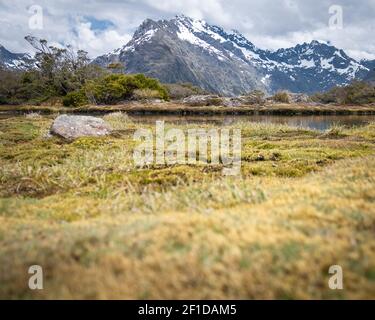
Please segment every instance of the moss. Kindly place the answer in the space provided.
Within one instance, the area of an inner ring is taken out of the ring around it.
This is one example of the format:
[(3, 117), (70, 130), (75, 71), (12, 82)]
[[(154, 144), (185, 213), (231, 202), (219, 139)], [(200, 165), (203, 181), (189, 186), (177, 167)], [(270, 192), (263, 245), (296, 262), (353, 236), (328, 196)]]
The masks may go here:
[[(146, 296), (151, 299), (174, 298), (209, 298), (216, 299), (277, 298), (286, 297), (296, 299), (345, 298), (373, 298), (374, 242), (373, 238), (375, 165), (373, 124), (360, 128), (342, 128), (339, 135), (324, 135), (318, 132), (282, 126), (243, 124), (243, 148), (241, 177), (224, 177), (219, 166), (196, 165), (152, 166), (141, 170), (133, 166), (132, 152), (135, 145), (130, 131), (117, 136), (98, 138), (82, 138), (68, 144), (56, 138), (44, 139), (43, 133), (52, 121), (44, 117), (32, 119), (21, 117), (0, 122), (1, 140), (0, 171), (0, 264), (7, 272), (0, 273), (0, 298), (136, 298)], [(36, 262), (46, 268), (48, 275), (44, 285), (50, 289), (35, 293), (25, 287), (25, 266)], [(345, 292), (332, 292), (327, 287), (329, 265), (340, 263), (345, 271)], [(137, 126), (130, 122), (125, 128), (134, 130)], [(179, 125), (184, 131), (192, 126)]]
[(35, 137), (36, 138), (39, 132), (38, 127), (33, 123), (27, 119), (19, 119), (15, 125), (15, 120), (11, 120), (6, 122), (2, 121), (0, 129), (1, 133), (1, 144), (14, 143), (19, 143), (32, 141)]
[(89, 137), (84, 137), (77, 139), (72, 143), (72, 147), (75, 148), (87, 150), (85, 149), (99, 149), (101, 145), (102, 146), (108, 143), (106, 139), (105, 138)]

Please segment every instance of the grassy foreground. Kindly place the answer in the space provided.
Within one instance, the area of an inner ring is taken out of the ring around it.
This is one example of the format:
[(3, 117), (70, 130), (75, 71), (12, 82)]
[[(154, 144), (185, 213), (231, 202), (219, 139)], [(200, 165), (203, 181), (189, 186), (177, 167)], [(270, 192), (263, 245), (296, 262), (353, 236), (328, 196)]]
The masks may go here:
[[(334, 128), (325, 133), (277, 125), (240, 124), (242, 131), (242, 177), (222, 177), (221, 168), (201, 165), (191, 166), (154, 167), (142, 170), (135, 169), (132, 162), (133, 134), (137, 126), (126, 119), (107, 118), (117, 130), (112, 136), (98, 139), (84, 138), (68, 143), (56, 138), (44, 138), (51, 123), (50, 119), (37, 116), (33, 118), (19, 117), (0, 121), (0, 298), (62, 299), (69, 298), (140, 298), (221, 299), (272, 298), (282, 299), (339, 298), (375, 298), (375, 124), (356, 129)], [(35, 263), (44, 267), (44, 291), (28, 290), (28, 267)], [(339, 264), (344, 270), (344, 290), (333, 291), (328, 288), (328, 267)]]

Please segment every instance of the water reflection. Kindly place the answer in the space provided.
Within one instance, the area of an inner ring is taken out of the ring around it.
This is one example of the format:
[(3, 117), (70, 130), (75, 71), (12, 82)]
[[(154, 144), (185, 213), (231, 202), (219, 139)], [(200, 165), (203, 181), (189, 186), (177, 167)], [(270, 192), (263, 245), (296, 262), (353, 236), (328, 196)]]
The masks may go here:
[[(272, 124), (282, 124), (310, 129), (323, 131), (328, 129), (335, 125), (339, 125), (351, 127), (354, 126), (364, 126), (371, 122), (375, 122), (375, 115), (313, 115), (291, 116), (267, 115), (251, 115), (247, 116), (237, 115), (209, 116), (205, 115), (187, 116), (163, 115), (131, 115), (130, 117), (134, 122), (141, 123), (153, 123), (158, 120), (163, 120), (168, 123), (185, 124), (189, 124), (210, 123), (220, 125), (234, 125), (239, 122), (271, 123)], [(0, 119), (5, 119), (17, 116), (23, 117), (25, 115), (5, 112), (0, 112)], [(94, 116), (101, 116), (101, 114), (90, 114)], [(54, 117), (51, 115), (47, 115), (47, 117)]]
[(185, 116), (181, 117), (175, 116), (151, 115), (140, 115), (138, 116), (131, 116), (133, 121), (141, 123), (152, 123), (158, 120), (163, 120), (166, 122), (180, 124), (187, 124), (191, 123), (195, 124), (204, 123), (213, 123), (219, 125), (232, 125), (241, 122), (269, 123), (272, 124), (282, 124), (310, 129), (325, 131), (335, 125), (350, 126), (364, 126), (371, 122), (375, 122), (375, 115), (345, 115), (337, 116), (333, 115), (305, 116), (284, 116), (270, 115), (232, 116)]

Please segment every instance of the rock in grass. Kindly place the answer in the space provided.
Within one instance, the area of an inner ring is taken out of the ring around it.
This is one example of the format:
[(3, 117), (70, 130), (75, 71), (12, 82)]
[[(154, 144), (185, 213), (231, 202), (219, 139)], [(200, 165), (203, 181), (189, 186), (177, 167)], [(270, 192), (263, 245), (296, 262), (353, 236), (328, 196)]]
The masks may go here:
[(216, 106), (221, 105), (223, 101), (219, 96), (215, 95), (194, 95), (186, 98), (182, 100), (182, 103), (191, 106)]
[(106, 123), (103, 119), (90, 116), (63, 115), (62, 115), (57, 117), (54, 121), (50, 130), (51, 134), (71, 140), (81, 137), (88, 137), (86, 136), (96, 137), (105, 136), (111, 133), (111, 129), (110, 125)]

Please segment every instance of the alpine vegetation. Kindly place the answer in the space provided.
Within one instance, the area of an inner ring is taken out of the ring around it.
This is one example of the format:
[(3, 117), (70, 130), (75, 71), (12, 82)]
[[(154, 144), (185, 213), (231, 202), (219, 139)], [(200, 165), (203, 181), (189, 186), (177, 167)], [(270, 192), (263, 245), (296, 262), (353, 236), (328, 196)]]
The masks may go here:
[(135, 165), (139, 167), (143, 167), (153, 165), (181, 165), (185, 164), (194, 165), (199, 164), (217, 166), (222, 163), (223, 167), (223, 175), (240, 175), (241, 171), (241, 133), (239, 129), (233, 129), (233, 136), (230, 135), (230, 130), (225, 128), (207, 130), (194, 128), (187, 130), (186, 135), (181, 128), (169, 128), (165, 133), (165, 125), (164, 121), (157, 121), (155, 127), (155, 139), (151, 130), (142, 128), (137, 130), (134, 134), (134, 140), (141, 142), (134, 150), (133, 157)]

